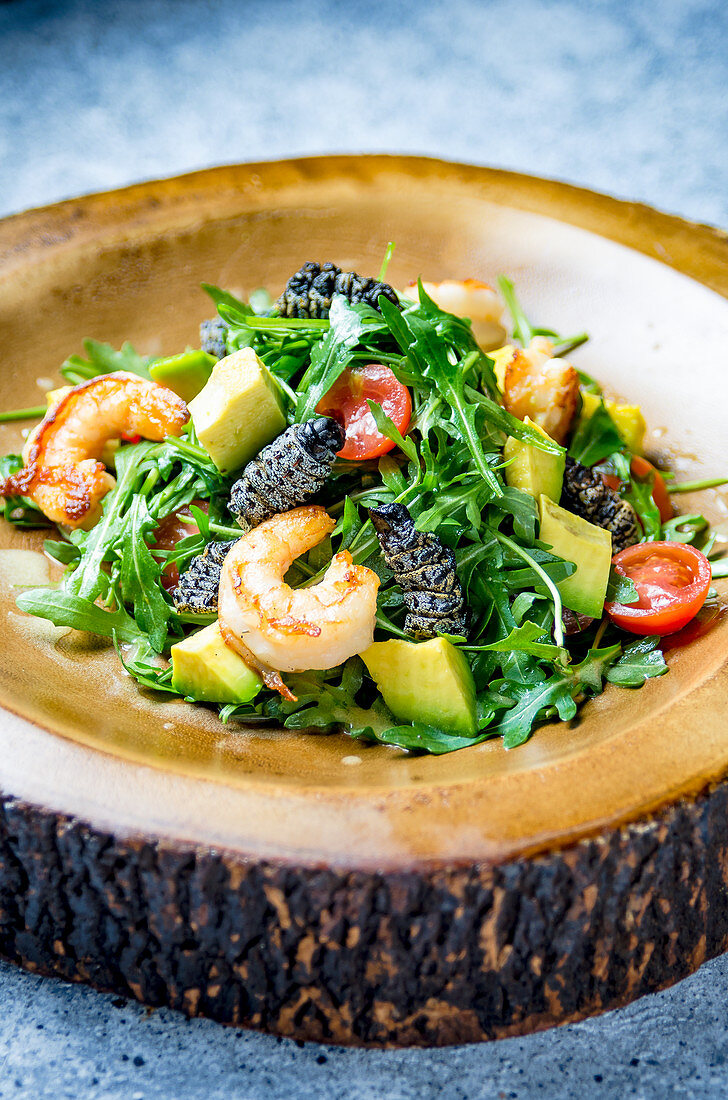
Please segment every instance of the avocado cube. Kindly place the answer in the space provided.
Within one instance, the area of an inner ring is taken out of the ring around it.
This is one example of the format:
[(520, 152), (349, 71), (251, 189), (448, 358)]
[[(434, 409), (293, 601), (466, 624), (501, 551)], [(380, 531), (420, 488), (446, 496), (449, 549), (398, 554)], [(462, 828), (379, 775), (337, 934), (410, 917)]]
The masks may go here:
[(277, 388), (268, 370), (252, 348), (246, 347), (220, 360), (214, 367), (208, 381), (201, 391), (188, 405), (198, 439), (220, 471), (226, 474), (238, 470), (257, 454), (261, 448), (279, 435), (286, 428), (286, 420), (280, 404)]
[[(538, 500), (541, 494), (555, 500), (560, 499), (565, 467), (565, 454), (558, 455), (549, 453), (512, 437), (508, 437), (503, 450), (504, 458), (507, 462), (504, 471), (506, 483), (510, 486), (523, 490)], [(538, 431), (544, 438), (550, 440), (548, 433), (526, 416), (524, 423)]]
[(612, 558), (612, 542), (611, 533), (564, 509), (543, 494), (539, 499), (540, 526), (539, 539), (550, 548), (551, 553), (578, 566), (576, 572), (557, 584), (566, 608), (593, 618), (598, 618), (602, 616)]
[(214, 357), (203, 351), (188, 348), (185, 352), (158, 360), (150, 365), (149, 372), (152, 379), (170, 389), (188, 403), (204, 388), (217, 361)]
[(201, 702), (228, 703), (242, 703), (250, 701), (257, 695), (262, 685), (260, 677), (243, 660), (237, 653), (225, 644), (217, 621), (171, 647), (171, 656), (173, 672), (172, 685), (182, 694)]
[(388, 707), (396, 717), (404, 721), (419, 721), (447, 732), (468, 736), (477, 735), (476, 692), (472, 672), (465, 656), (445, 638), (439, 637), (419, 643), (395, 639), (372, 644), (361, 656), (370, 674), (375, 681)]

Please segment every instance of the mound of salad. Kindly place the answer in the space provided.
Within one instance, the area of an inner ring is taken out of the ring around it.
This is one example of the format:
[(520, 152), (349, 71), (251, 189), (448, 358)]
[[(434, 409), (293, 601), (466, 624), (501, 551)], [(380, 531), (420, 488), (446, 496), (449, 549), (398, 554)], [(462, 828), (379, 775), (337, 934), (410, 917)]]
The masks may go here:
[(29, 614), (112, 640), (122, 666), (145, 693), (217, 708), (222, 723), (271, 724), (302, 731), (343, 732), (358, 740), (440, 755), (498, 737), (507, 750), (523, 744), (543, 722), (574, 720), (580, 706), (610, 684), (631, 690), (668, 671), (663, 652), (718, 612), (712, 578), (728, 576), (728, 560), (704, 516), (674, 514), (672, 495), (723, 484), (726, 478), (680, 484), (643, 455), (646, 426), (640, 408), (606, 399), (599, 384), (567, 358), (587, 339), (531, 325), (508, 278), (500, 277), (497, 291), (476, 280), (414, 283), (400, 293), (385, 282), (392, 246), (376, 279), (312, 261), (293, 274), (277, 301), (260, 289), (247, 301), (203, 283), (218, 312), (201, 326), (199, 345), (160, 359), (89, 340), (59, 368), (64, 384), (47, 394), (47, 407), (1, 413), (0, 421), (38, 419), (21, 453), (0, 459), (0, 506), (6, 521), (21, 529), (51, 527), (43, 550), (66, 569), (57, 585), (20, 591), (16, 605)]

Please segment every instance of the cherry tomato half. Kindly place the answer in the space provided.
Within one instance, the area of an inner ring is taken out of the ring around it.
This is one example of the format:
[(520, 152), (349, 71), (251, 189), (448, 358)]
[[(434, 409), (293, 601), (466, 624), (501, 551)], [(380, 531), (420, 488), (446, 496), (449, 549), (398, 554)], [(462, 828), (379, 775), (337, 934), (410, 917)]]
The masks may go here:
[(633, 581), (639, 595), (638, 601), (632, 605), (605, 602), (605, 609), (611, 621), (621, 628), (636, 634), (670, 634), (681, 629), (696, 615), (705, 601), (711, 581), (711, 567), (706, 557), (692, 546), (674, 542), (647, 542), (628, 547), (612, 559), (617, 572)]
[[(155, 541), (151, 548), (152, 554), (156, 561), (161, 563), (166, 559), (154, 552), (159, 550), (168, 551), (173, 549), (180, 540), (199, 533), (199, 528), (195, 522), (183, 522), (183, 516), (191, 520), (192, 514), (188, 506), (170, 514), (160, 521), (154, 533)], [(163, 567), (160, 579), (162, 586), (169, 592), (176, 587), (179, 580), (179, 570), (176, 562), (168, 562)], [(196, 500), (192, 502), (206, 514), (209, 506), (207, 502), (200, 500)]]
[[(646, 479), (650, 473), (654, 473), (654, 479), (652, 493), (653, 499), (659, 510), (661, 522), (664, 523), (673, 518), (674, 513), (672, 504), (666, 484), (659, 471), (646, 459), (640, 456), (634, 455), (631, 461), (631, 471), (633, 478)], [(619, 492), (622, 484), (620, 478), (615, 474), (604, 472), (600, 475), (607, 486), (615, 491)]]
[(364, 460), (376, 458), (392, 450), (396, 444), (379, 432), (367, 401), (371, 400), (381, 406), (384, 412), (394, 423), (402, 435), (406, 433), (411, 417), (412, 406), (409, 391), (398, 380), (390, 368), (382, 364), (370, 363), (347, 368), (320, 401), (316, 409), (317, 413), (330, 416), (343, 424), (347, 438), (339, 456), (351, 460)]

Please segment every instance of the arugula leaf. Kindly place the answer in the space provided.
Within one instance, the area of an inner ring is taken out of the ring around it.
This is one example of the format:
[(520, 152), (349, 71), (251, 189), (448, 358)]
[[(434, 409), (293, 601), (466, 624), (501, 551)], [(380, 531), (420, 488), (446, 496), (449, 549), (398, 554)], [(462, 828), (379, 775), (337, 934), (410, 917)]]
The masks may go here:
[(592, 416), (586, 419), (582, 418), (573, 437), (568, 454), (576, 461), (585, 466), (590, 467), (606, 459), (616, 452), (624, 450), (624, 445), (613, 420), (602, 400)]
[(623, 654), (606, 673), (606, 677), (609, 682), (625, 687), (641, 687), (648, 678), (661, 676), (669, 671), (659, 644), (661, 639), (657, 636), (648, 636), (626, 646)]
[(344, 509), (341, 524), (341, 532), (342, 538), (340, 548), (342, 550), (348, 549), (364, 525), (364, 521), (361, 517), (358, 508), (348, 495), (345, 499)]
[(610, 568), (609, 579), (605, 599), (607, 602), (628, 605), (637, 603), (639, 599), (639, 594), (632, 579), (618, 572), (613, 565)]
[(367, 328), (381, 326), (381, 319), (374, 309), (361, 305), (353, 306), (341, 295), (336, 294), (332, 301), (329, 317), (329, 327), (324, 338), (312, 349), (310, 365), (298, 387), (299, 400), (296, 409), (295, 418), (297, 422), (305, 422), (314, 415), (317, 404), (333, 385), (351, 360), (353, 352)]
[(172, 686), (172, 679), (173, 671), (171, 667), (164, 669), (137, 656), (132, 658), (124, 658), (116, 631), (113, 636), (115, 648), (120, 662), (127, 673), (141, 686), (151, 690), (167, 693), (181, 698), (182, 694)]
[(57, 626), (65, 626), (111, 638), (115, 637), (123, 644), (140, 644), (142, 652), (150, 653), (148, 639), (122, 606), (113, 611), (102, 609), (93, 602), (82, 597), (64, 592), (57, 589), (37, 588), (25, 591), (18, 596), (16, 602), (19, 609), (29, 614), (47, 619)]
[(564, 664), (568, 663), (568, 654), (565, 649), (550, 642), (544, 641), (545, 633), (542, 627), (530, 621), (526, 621), (522, 625), (517, 626), (504, 637), (491, 643), (474, 646), (467, 646), (461, 647), (467, 652), (491, 652), (506, 653), (516, 651), (528, 653), (534, 656)]
[[(500, 482), (489, 464), (480, 439), (476, 422), (477, 405), (467, 399), (464, 393), (464, 382), (462, 361), (451, 362), (446, 344), (438, 335), (433, 324), (415, 311), (402, 313), (382, 295), (380, 305), (385, 320), (403, 352), (407, 355), (419, 377), (430, 381), (449, 404), (458, 436), (466, 443), (478, 471), (494, 496), (500, 496), (502, 491)], [(420, 284), (421, 301), (425, 293)]]
[(65, 587), (71, 593), (92, 601), (107, 587), (107, 577), (103, 570), (103, 566), (113, 546), (118, 540), (121, 532), (120, 520), (130, 501), (136, 481), (140, 473), (140, 460), (146, 457), (155, 445), (140, 443), (130, 447), (120, 449), (117, 458), (117, 472), (119, 476), (115, 488), (104, 497), (102, 517), (89, 532), (75, 532), (75, 542), (82, 550), (82, 557), (76, 568), (65, 581)]
[(125, 540), (121, 559), (120, 588), (124, 602), (133, 606), (135, 618), (142, 631), (149, 635), (150, 644), (158, 653), (162, 653), (167, 637), (167, 624), (173, 612), (171, 606), (163, 596), (159, 582), (161, 567), (153, 558), (146, 541), (150, 534), (156, 526), (156, 522), (149, 513), (145, 499), (137, 494), (133, 499), (129, 513), (129, 525), (128, 536)]
[(78, 559), (81, 554), (79, 548), (70, 542), (46, 539), (43, 544), (44, 552), (57, 561), (63, 564), (67, 564)]
[(493, 732), (482, 733), (473, 737), (460, 736), (422, 723), (413, 723), (393, 726), (380, 732), (368, 731), (349, 731), (352, 737), (368, 740), (374, 739), (379, 743), (398, 747), (413, 752), (424, 752), (434, 755), (441, 755), (479, 744), (488, 738), (494, 736)]
[(519, 746), (529, 738), (537, 721), (548, 708), (555, 707), (562, 721), (567, 721), (575, 716), (577, 709), (572, 693), (572, 685), (569, 678), (562, 672), (557, 672), (547, 679), (532, 685), (511, 684), (517, 699), (516, 705), (505, 713), (496, 726), (496, 730), (502, 736), (504, 748), (509, 749)]
[(150, 379), (148, 367), (151, 361), (149, 357), (140, 356), (129, 342), (125, 342), (117, 352), (112, 346), (92, 339), (84, 339), (83, 344), (87, 359), (75, 354), (70, 356), (59, 369), (64, 379), (72, 385), (76, 385), (82, 382), (101, 375), (118, 371), (130, 372), (146, 379)]
[(651, 541), (660, 540), (662, 536), (662, 525), (659, 509), (653, 498), (652, 493), (654, 482), (654, 474), (651, 470), (645, 479), (637, 478), (632, 475), (629, 454), (613, 454), (612, 461), (618, 475), (626, 487), (621, 492), (622, 498), (630, 503), (638, 516), (644, 532), (643, 541)]
[(416, 445), (413, 439), (403, 437), (390, 417), (385, 414), (381, 405), (369, 399), (367, 403), (379, 432), (396, 444), (415, 466), (419, 467), (420, 460)]
[(225, 320), (236, 319), (244, 320), (252, 315), (254, 311), (250, 306), (229, 292), (214, 285), (202, 281), (201, 286), (205, 293), (209, 295), (219, 313), (221, 305), (226, 307), (229, 312)]

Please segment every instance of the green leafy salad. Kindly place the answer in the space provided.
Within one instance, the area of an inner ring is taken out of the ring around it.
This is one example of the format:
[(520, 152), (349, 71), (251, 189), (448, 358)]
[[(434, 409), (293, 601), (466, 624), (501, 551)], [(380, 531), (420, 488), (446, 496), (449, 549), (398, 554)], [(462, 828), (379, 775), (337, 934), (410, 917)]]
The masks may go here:
[[(429, 283), (398, 293), (379, 280), (311, 262), (293, 276), (277, 302), (260, 290), (248, 302), (205, 284), (219, 316), (203, 325), (201, 345), (160, 360), (139, 356), (127, 342), (119, 351), (90, 340), (60, 368), (66, 388), (49, 394), (49, 408), (5, 412), (0, 419), (41, 419), (22, 453), (0, 459), (4, 519), (20, 528), (53, 527), (43, 549), (66, 569), (54, 586), (21, 590), (16, 603), (26, 613), (111, 639), (125, 671), (162, 706), (169, 698), (218, 707), (221, 721), (346, 734), (355, 739), (439, 755), (500, 737), (506, 750), (521, 746), (544, 721), (574, 719), (581, 704), (611, 684), (632, 690), (667, 672), (662, 641), (718, 605), (711, 578), (728, 575), (715, 534), (700, 515), (672, 515), (671, 494), (724, 481), (679, 486), (641, 455), (645, 428), (640, 408), (607, 401), (596, 381), (574, 367), (567, 357), (586, 340), (530, 325), (507, 278), (499, 280), (500, 294), (471, 280), (459, 285), (464, 317)], [(498, 318), (505, 302), (511, 336), (485, 351), (475, 336), (479, 293)], [(147, 394), (163, 394), (179, 422), (167, 433), (148, 409)], [(96, 429), (82, 452), (82, 409), (92, 396), (107, 431)], [(338, 620), (331, 607), (338, 599), (353, 623)]]

